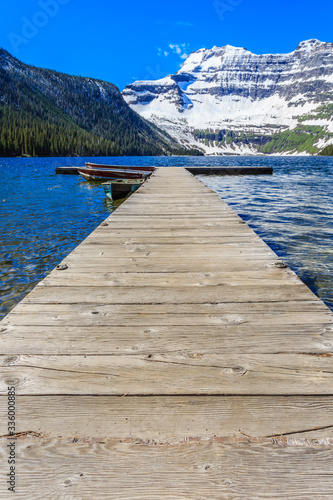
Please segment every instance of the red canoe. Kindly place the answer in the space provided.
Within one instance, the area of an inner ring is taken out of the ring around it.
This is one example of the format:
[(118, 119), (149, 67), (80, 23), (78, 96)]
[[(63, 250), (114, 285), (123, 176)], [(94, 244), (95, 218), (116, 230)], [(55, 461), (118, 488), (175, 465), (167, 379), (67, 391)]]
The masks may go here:
[(124, 170), (125, 169), (103, 168), (81, 167), (77, 169), (78, 173), (87, 180), (98, 180), (117, 179), (121, 178), (130, 179), (144, 179), (150, 176), (152, 172), (150, 171)]
[(155, 171), (155, 167), (147, 166), (133, 166), (113, 165), (103, 165), (86, 162), (86, 166), (90, 168), (99, 169), (112, 169), (129, 170), (142, 171), (153, 172)]

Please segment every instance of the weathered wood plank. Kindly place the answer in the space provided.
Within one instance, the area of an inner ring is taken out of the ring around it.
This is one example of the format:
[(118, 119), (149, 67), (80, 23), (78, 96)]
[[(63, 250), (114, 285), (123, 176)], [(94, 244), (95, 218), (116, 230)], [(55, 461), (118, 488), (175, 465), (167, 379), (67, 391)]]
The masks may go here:
[[(240, 238), (239, 241), (227, 241), (215, 243), (207, 243), (203, 248), (201, 243), (195, 243), (189, 242), (177, 243), (173, 242), (172, 246), (166, 246), (164, 242), (146, 243), (142, 243), (134, 244), (127, 241), (125, 244), (112, 245), (109, 250), (110, 254), (117, 256), (117, 253), (123, 252), (122, 255), (135, 251), (164, 253), (172, 251), (183, 252), (186, 254), (193, 255), (206, 253), (215, 255), (222, 252), (235, 252), (246, 253), (266, 251), (276, 255), (262, 240), (258, 239)], [(80, 252), (88, 252), (95, 251), (97, 256), (99, 251), (108, 252), (105, 243), (101, 244), (96, 241), (91, 241), (87, 240), (79, 246)]]
[(145, 257), (154, 258), (152, 257), (174, 259), (177, 254), (179, 259), (190, 259), (201, 258), (212, 259), (216, 258), (217, 262), (222, 259), (230, 258), (245, 257), (244, 267), (246, 267), (246, 260), (256, 259), (267, 256), (271, 259), (277, 258), (272, 251), (260, 245), (247, 246), (240, 244), (238, 248), (225, 245), (220, 245), (215, 248), (208, 246), (205, 249), (200, 246), (195, 246), (188, 249), (177, 245), (173, 245), (168, 247), (156, 247), (145, 245), (115, 247), (110, 249), (104, 245), (99, 246), (95, 244), (93, 249), (90, 245), (85, 245), (79, 248), (70, 255), (81, 258), (89, 265), (91, 259), (92, 249), (95, 253), (95, 259), (99, 257), (110, 258)]
[(225, 228), (231, 226), (238, 229), (239, 227), (244, 225), (241, 218), (231, 217), (222, 217), (218, 214), (215, 218), (210, 216), (206, 218), (195, 215), (191, 218), (182, 216), (176, 217), (167, 215), (155, 217), (147, 215), (145, 216), (138, 216), (133, 219), (133, 215), (129, 215), (127, 216), (119, 214), (116, 218), (116, 216), (106, 219), (109, 225), (104, 227), (115, 228), (119, 227), (121, 229), (127, 228), (132, 229), (151, 228), (162, 229), (160, 228), (175, 229), (179, 228), (182, 230), (188, 226), (191, 230), (194, 228), (199, 229), (203, 228), (204, 229)]
[(216, 325), (220, 326), (248, 324), (250, 329), (252, 325), (304, 325), (325, 323), (333, 324), (332, 314), (320, 300), (312, 302), (295, 301), (283, 302), (200, 304), (151, 304), (147, 305), (133, 304), (104, 305), (92, 303), (88, 304), (28, 304), (23, 301), (1, 322), (0, 330), (6, 330), (7, 325), (38, 326), (54, 326), (58, 325), (67, 326), (145, 326), (149, 327), (158, 326), (209, 326)]
[[(237, 225), (229, 225), (213, 229), (208, 227), (169, 227), (167, 228), (159, 227), (155, 229), (153, 235), (150, 229), (146, 227), (137, 228), (126, 228), (124, 224), (120, 227), (115, 227), (110, 222), (106, 221), (104, 226), (99, 226), (92, 234), (88, 236), (84, 243), (95, 244), (100, 241), (104, 244), (109, 241), (110, 246), (118, 244), (123, 245), (130, 242), (141, 244), (192, 244), (218, 244), (244, 242), (248, 242), (252, 241), (263, 244), (263, 241), (247, 225), (242, 232), (237, 231)], [(236, 223), (240, 225), (245, 224)]]
[(218, 355), (195, 352), (190, 354), (182, 354), (170, 353), (144, 356), (140, 355), (98, 356), (29, 356), (25, 355), (0, 357), (0, 393), (5, 396), (8, 386), (17, 386), (17, 393), (31, 395), (54, 394), (139, 395), (318, 395), (333, 395), (333, 380), (332, 359), (326, 355), (286, 354), (273, 355), (269, 354), (222, 354)]
[[(167, 228), (157, 227), (154, 229), (153, 236), (155, 242), (160, 240), (164, 241), (164, 238), (168, 238), (173, 239), (180, 238), (183, 243), (188, 238), (196, 237), (204, 239), (211, 238), (212, 243), (216, 237), (220, 238), (233, 237), (237, 238), (252, 237), (258, 237), (247, 225), (245, 230), (240, 233), (235, 232), (236, 225), (233, 226), (229, 225), (214, 229), (207, 227), (194, 227), (188, 226), (171, 227)], [(98, 226), (94, 232), (90, 235), (88, 237), (86, 241), (92, 242), (97, 239), (110, 238), (110, 245), (112, 242), (113, 238), (124, 238), (126, 242), (132, 238), (140, 238), (140, 240), (147, 237), (152, 239), (152, 231), (144, 227), (140, 228), (135, 227), (129, 228), (124, 227), (124, 224), (116, 228), (107, 220), (104, 225)]]
[(128, 247), (140, 247), (146, 249), (168, 249), (170, 245), (188, 251), (197, 250), (204, 245), (203, 249), (214, 249), (219, 252), (219, 249), (227, 249), (239, 247), (243, 249), (247, 249), (255, 247), (269, 249), (258, 237), (248, 234), (238, 237), (237, 236), (226, 238), (221, 237), (213, 239), (208, 237), (194, 238), (177, 237), (161, 238), (157, 241), (151, 237), (150, 240), (142, 238), (133, 239), (116, 237), (112, 238), (112, 234), (106, 237), (97, 236), (86, 239), (80, 246), (80, 248), (94, 250), (98, 251), (101, 248), (109, 247), (111, 251)]
[[(218, 438), (208, 441), (192, 441), (172, 444), (164, 443), (141, 443), (139, 439), (127, 441), (106, 439), (95, 441), (84, 441), (29, 438), (18, 440), (19, 468), (16, 498), (24, 499), (47, 500), (93, 498), (120, 500), (148, 500), (165, 499), (170, 500), (235, 499), (251, 499), (328, 500), (331, 495), (333, 468), (333, 448), (324, 441), (320, 446), (318, 442), (308, 443), (304, 440), (259, 440), (255, 443), (244, 437), (242, 442), (235, 439), (224, 440)], [(3, 441), (0, 450), (0, 459), (4, 464), (7, 456), (7, 441)], [(9, 498), (3, 480), (0, 486), (1, 498)]]
[[(165, 194), (161, 196), (154, 191), (137, 193), (134, 199), (132, 195), (127, 201), (126, 199), (127, 208), (132, 207), (136, 205), (145, 206), (154, 204), (160, 206), (174, 206), (195, 207), (198, 209), (201, 204), (208, 207), (217, 202), (220, 206), (226, 209), (233, 210), (230, 206), (222, 200), (216, 192), (208, 191), (201, 192), (197, 187), (190, 192), (185, 192), (182, 194)], [(172, 192), (172, 187), (167, 188)]]
[(215, 246), (242, 243), (248, 245), (252, 242), (256, 244), (260, 241), (261, 245), (264, 243), (259, 238), (259, 237), (249, 232), (243, 233), (240, 235), (234, 235), (230, 232), (229, 234), (218, 236), (213, 236), (210, 234), (203, 234), (200, 236), (182, 235), (176, 234), (170, 236), (169, 232), (159, 234), (158, 241), (155, 236), (147, 236), (141, 235), (139, 231), (136, 236), (128, 236), (128, 232), (124, 234), (111, 232), (107, 235), (102, 235), (96, 231), (80, 245), (107, 245), (111, 248), (115, 246), (130, 245), (156, 245), (161, 246), (173, 244), (178, 245), (190, 244)]
[(127, 208), (123, 208), (119, 213), (115, 214), (110, 218), (116, 219), (130, 216), (131, 217), (135, 217), (142, 218), (146, 217), (163, 218), (178, 217), (185, 216), (189, 218), (216, 218), (236, 220), (239, 218), (229, 209), (219, 208), (208, 208), (200, 210), (190, 207), (174, 207), (158, 206), (154, 205), (154, 214), (151, 213), (151, 206), (144, 207), (140, 206)]
[(111, 218), (112, 223), (120, 222), (124, 219), (125, 223), (130, 217), (132, 223), (138, 219), (138, 222), (161, 221), (161, 222), (175, 220), (181, 221), (186, 215), (186, 218), (189, 222), (194, 221), (209, 223), (210, 222), (214, 223), (219, 221), (234, 224), (240, 223), (242, 219), (231, 213), (224, 211), (216, 211), (212, 213), (205, 213), (201, 214), (191, 211), (188, 213), (183, 213), (180, 209), (179, 213), (168, 212), (164, 210), (159, 214), (157, 213), (153, 215), (147, 211), (147, 213), (140, 213), (140, 209), (126, 212), (121, 211), (116, 215), (116, 211)]
[(67, 265), (71, 272), (84, 272), (88, 269), (92, 272), (127, 272), (131, 273), (142, 272), (153, 273), (188, 272), (192, 272), (199, 269), (203, 272), (215, 272), (217, 268), (222, 272), (226, 271), (237, 273), (246, 269), (257, 270), (261, 270), (274, 267), (276, 260), (268, 255), (256, 257), (245, 259), (241, 256), (226, 259), (222, 257), (214, 259), (196, 258), (190, 259), (190, 258), (175, 260), (175, 258), (159, 258), (149, 259), (149, 256), (145, 257), (136, 256), (125, 258), (118, 257), (113, 259), (101, 256), (94, 261), (87, 262), (74, 254), (70, 255), (61, 262)]
[[(288, 436), (288, 438), (317, 439), (333, 438), (333, 397), (314, 396), (269, 397), (249, 396), (245, 397), (223, 396), (171, 396), (125, 397), (103, 396), (96, 397), (72, 396), (19, 396), (19, 417), (17, 421), (17, 433), (24, 433), (28, 431), (52, 438), (74, 439), (97, 438), (139, 439), (160, 442), (172, 442), (197, 437), (204, 439), (210, 439), (215, 436), (221, 437), (248, 436), (259, 438)], [(0, 414), (5, 416), (7, 409), (6, 397), (0, 397)], [(0, 419), (0, 437), (8, 433), (6, 420)]]
[(298, 301), (312, 301), (317, 298), (310, 290), (305, 287), (286, 285), (281, 284), (268, 286), (263, 284), (258, 286), (239, 284), (214, 286), (208, 285), (201, 287), (177, 287), (173, 288), (152, 286), (148, 287), (134, 286), (123, 287), (87, 286), (71, 286), (69, 282), (66, 286), (48, 286), (46, 295), (44, 287), (37, 287), (24, 299), (24, 303), (63, 304), (68, 303), (72, 304), (83, 303), (91, 304), (92, 301), (97, 304), (158, 304), (167, 303), (171, 304), (184, 303), (194, 304), (205, 303), (227, 303), (278, 302), (291, 300)]
[(70, 283), (71, 286), (82, 286), (82, 282), (87, 286), (131, 286), (133, 285), (143, 287), (157, 286), (164, 287), (188, 287), (186, 286), (200, 287), (210, 285), (224, 285), (228, 286), (247, 285), (277, 285), (282, 284), (287, 286), (296, 285), (303, 287), (304, 285), (298, 277), (290, 270), (282, 273), (277, 269), (254, 271), (250, 270), (248, 271), (238, 272), (236, 276), (233, 272), (191, 273), (119, 273), (97, 272), (87, 269), (83, 272), (78, 269), (75, 273), (73, 269), (69, 269), (65, 272), (56, 270), (49, 274), (38, 286), (49, 286)]
[[(190, 221), (187, 215), (184, 221), (188, 227), (193, 220), (196, 219), (198, 226), (203, 225), (209, 223), (209, 222), (216, 223), (218, 218), (219, 218), (226, 223), (244, 226), (244, 221), (236, 212), (224, 211), (223, 214), (206, 215), (208, 216), (201, 218), (199, 210), (192, 210), (192, 217)], [(125, 213), (121, 211), (121, 207), (117, 208), (117, 210), (107, 217), (98, 227), (104, 227), (106, 226), (102, 223), (106, 221), (109, 225), (118, 223), (122, 221), (129, 224), (135, 221), (147, 221), (149, 214), (138, 215), (133, 205), (133, 209), (129, 212)], [(156, 214), (152, 212), (150, 217), (152, 220), (161, 221), (161, 223), (172, 220), (173, 216), (168, 214), (166, 210), (164, 213)], [(175, 216), (175, 223), (179, 222), (180, 214)], [(150, 205), (153, 211), (155, 206), (153, 200)], [(134, 223), (131, 229), (135, 229)], [(137, 217), (133, 219), (136, 213)], [(135, 196), (135, 192), (132, 196)]]
[(110, 240), (110, 245), (117, 244), (117, 237), (119, 240), (119, 244), (125, 244), (130, 242), (142, 244), (149, 243), (153, 243), (157, 241), (167, 244), (192, 242), (197, 243), (205, 242), (212, 243), (218, 243), (229, 240), (230, 241), (234, 236), (235, 242), (242, 241), (246, 238), (259, 238), (250, 229), (245, 232), (233, 236), (234, 230), (224, 228), (214, 231), (203, 229), (194, 228), (164, 229), (163, 228), (154, 230), (154, 235), (152, 238), (152, 231), (145, 228), (133, 229), (130, 234), (129, 229), (121, 228), (116, 229), (109, 227), (100, 226), (84, 241), (93, 244), (100, 240), (101, 242)]
[(122, 326), (113, 325), (103, 326), (93, 323), (89, 326), (68, 326), (64, 324), (57, 326), (20, 326), (8, 325), (0, 330), (0, 352), (8, 355), (31, 354), (80, 354), (84, 355), (99, 354), (155, 354), (172, 352), (180, 354), (198, 352), (203, 354), (250, 353), (274, 354), (283, 353), (308, 353), (317, 354), (333, 352), (333, 329), (331, 323), (281, 324), (272, 324), (259, 323), (258, 319), (250, 323), (217, 325), (167, 326), (146, 326), (142, 325)]

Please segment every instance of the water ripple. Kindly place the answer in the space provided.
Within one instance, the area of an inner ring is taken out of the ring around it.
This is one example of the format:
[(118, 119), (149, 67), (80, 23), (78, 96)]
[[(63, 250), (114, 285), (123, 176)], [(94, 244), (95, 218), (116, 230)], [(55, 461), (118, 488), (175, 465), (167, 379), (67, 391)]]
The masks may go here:
[(6, 314), (46, 275), (96, 227), (97, 227), (114, 208), (106, 201), (102, 188), (79, 181), (78, 176), (55, 176), (55, 166), (82, 165), (87, 160), (104, 163), (169, 166), (270, 165), (274, 167), (275, 176), (200, 176), (211, 188), (217, 191), (298, 274), (305, 283), (333, 309), (333, 294), (332, 290), (333, 274), (332, 244), (333, 238), (333, 162), (332, 158), (316, 157), (311, 158), (221, 157), (183, 158), (102, 158), (0, 159), (0, 223), (1, 231), (0, 259), (1, 295), (0, 318)]
[(333, 160), (329, 158), (297, 158), (271, 159), (264, 160), (269, 164), (274, 164), (275, 176), (239, 176), (235, 177), (217, 176), (199, 176), (203, 181), (229, 203), (266, 242), (333, 311), (333, 243)]

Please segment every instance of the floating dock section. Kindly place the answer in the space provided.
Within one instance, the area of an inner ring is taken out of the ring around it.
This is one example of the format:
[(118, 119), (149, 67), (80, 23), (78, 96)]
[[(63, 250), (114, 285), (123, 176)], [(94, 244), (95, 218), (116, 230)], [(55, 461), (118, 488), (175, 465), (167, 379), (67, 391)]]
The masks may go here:
[(273, 167), (263, 166), (239, 166), (213, 167), (215, 166), (210, 167), (204, 166), (206, 167), (186, 167), (186, 170), (195, 175), (201, 174), (212, 175), (273, 175)]
[[(0, 324), (0, 388), (1, 464), (0, 499), (14, 498), (7, 485), (9, 442), (16, 444), (16, 496), (20, 499), (155, 499), (285, 499), (292, 500), (333, 498), (333, 314), (323, 304), (219, 196), (183, 168), (159, 168), (152, 178), (113, 213), (23, 300)], [(8, 437), (8, 386), (15, 392), (16, 411), (15, 434)]]
[[(203, 166), (201, 167), (185, 167), (188, 171), (195, 175), (199, 174), (218, 175), (273, 175), (273, 168), (265, 166), (227, 166), (211, 167)], [(62, 167), (56, 167), (56, 174), (60, 174), (79, 175), (78, 168), (80, 167), (70, 166), (66, 166)]]

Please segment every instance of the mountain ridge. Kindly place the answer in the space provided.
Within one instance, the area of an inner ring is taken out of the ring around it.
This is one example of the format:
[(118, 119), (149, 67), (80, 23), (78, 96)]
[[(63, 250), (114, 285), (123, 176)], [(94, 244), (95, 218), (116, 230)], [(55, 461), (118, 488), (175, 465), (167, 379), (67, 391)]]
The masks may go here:
[(170, 136), (142, 118), (129, 108), (118, 89), (114, 84), (87, 77), (75, 76), (25, 64), (17, 59), (4, 49), (0, 49), (0, 156), (69, 156), (156, 155), (170, 154), (180, 146)]
[(229, 46), (200, 49), (190, 54), (177, 73), (155, 81), (139, 81), (127, 86), (122, 93), (131, 108), (170, 134), (176, 140), (189, 147), (201, 147), (207, 154), (315, 154), (333, 141), (333, 43), (312, 39), (300, 42), (295, 51), (285, 54), (254, 54), (244, 48)]

